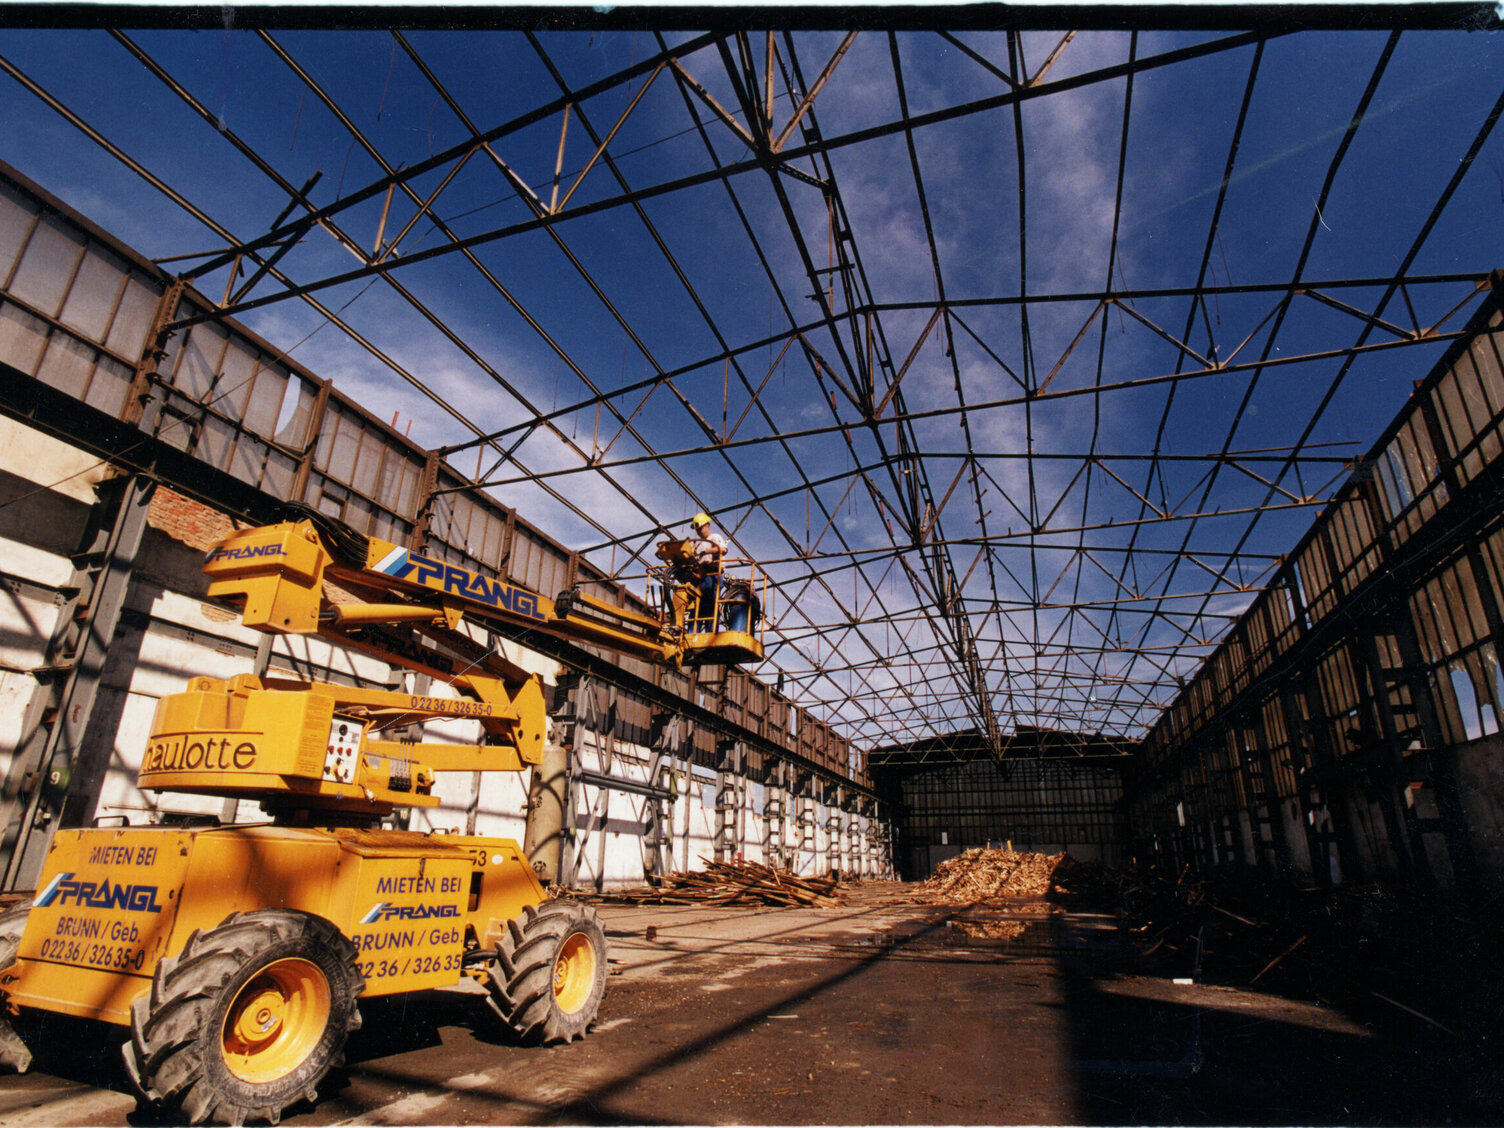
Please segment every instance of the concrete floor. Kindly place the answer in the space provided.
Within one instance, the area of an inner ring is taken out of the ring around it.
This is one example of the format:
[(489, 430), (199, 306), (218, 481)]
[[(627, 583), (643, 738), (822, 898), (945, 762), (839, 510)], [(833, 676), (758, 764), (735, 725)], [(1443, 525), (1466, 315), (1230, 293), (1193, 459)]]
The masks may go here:
[[(1022, 905), (1008, 914), (913, 904), (902, 886), (873, 883), (854, 888), (843, 907), (809, 910), (601, 906), (612, 948), (612, 972), (598, 1028), (583, 1042), (551, 1049), (518, 1048), (492, 1027), (481, 999), (462, 989), (367, 1001), (364, 1027), (350, 1041), (347, 1068), (329, 1078), (318, 1107), (297, 1109), (286, 1124), (973, 1124), (1419, 1124), (1504, 1122), (1501, 1074), (1489, 1055), (1405, 1015), (1359, 1019), (1316, 1004), (1208, 983), (1214, 952), (1199, 974), (1190, 966), (1158, 975), (1133, 974), (1112, 917)], [(139, 1125), (109, 1029), (51, 1019), (31, 1073), (0, 1078), (0, 1125)]]

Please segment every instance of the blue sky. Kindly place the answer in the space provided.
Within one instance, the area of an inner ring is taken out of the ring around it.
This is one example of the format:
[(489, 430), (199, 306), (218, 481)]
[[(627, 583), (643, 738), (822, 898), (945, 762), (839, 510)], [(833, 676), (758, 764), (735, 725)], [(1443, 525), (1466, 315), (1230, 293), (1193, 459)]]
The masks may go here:
[[(863, 743), (975, 723), (955, 662), (906, 666), (905, 651), (932, 657), (945, 628), (923, 552), (887, 526), (903, 505), (893, 412), (907, 413), (905, 440), (936, 504), (958, 482), (931, 529), (959, 591), (1000, 720), (1140, 731), (1208, 648), (1185, 643), (1225, 629), (1226, 618), (1147, 620), (1112, 600), (1159, 591), (1187, 610), (1232, 615), (1251, 600), (1197, 564), (1148, 551), (1195, 553), (1215, 570), (1238, 549), (1247, 580), (1298, 540), (1317, 510), (1309, 504), (1265, 509), (1270, 487), (1238, 469), (1144, 457), (1277, 450), (1305, 441), (1314, 455), (1353, 456), (1368, 449), (1439, 354), (1438, 343), (1369, 352), (1348, 364), (1333, 357), (1175, 382), (1179, 351), (1120, 307), (1101, 312), (1093, 298), (1028, 303), (1029, 358), (1018, 299), (1195, 286), (1245, 88), (1259, 63), (1204, 283), (1221, 286), (1289, 283), (1311, 231), (1303, 281), (1393, 277), (1504, 87), (1504, 43), (1497, 34), (1414, 30), (1399, 36), (1317, 215), (1325, 177), (1390, 38), (1387, 31), (1294, 34), (1145, 70), (1127, 79), (1071, 80), (1231, 35), (1226, 31), (1081, 32), (1063, 46), (1035, 96), (915, 128), (882, 130), (902, 117), (940, 113), (1008, 92), (1009, 42), (1002, 33), (862, 32), (850, 43), (807, 119), (828, 149), (789, 164), (835, 184), (848, 272), (834, 271), (828, 197), (800, 178), (757, 168), (623, 204), (480, 245), (392, 272), (474, 353), (456, 347), (384, 280), (343, 283), (317, 296), (484, 432), (529, 424), (536, 414), (585, 405), (528, 436), (493, 492), (565, 543), (622, 563), (615, 537), (640, 549), (651, 531), (708, 508), (782, 584), (774, 612), (783, 637), (763, 675), (784, 669), (803, 698)], [(294, 186), (322, 174), (310, 197), (321, 206), (465, 140), (466, 127), (395, 37), (383, 31), (214, 30), (130, 32), (136, 46)], [(581, 116), (604, 135), (639, 95), (608, 147), (622, 180), (639, 190), (749, 159), (747, 144), (665, 71), (612, 83), (563, 117), (554, 70), (572, 91), (611, 78), (660, 49), (648, 30), (543, 33), (537, 50), (520, 32), (406, 32), (406, 41), (478, 130), (513, 124), (490, 148), (544, 202), (570, 185), (594, 152)], [(0, 29), (2, 58), (241, 239), (264, 235), (288, 196), (105, 30)], [(0, 74), (0, 157), (151, 258), (215, 251), (223, 242), (6, 75)], [(430, 448), (468, 441), (472, 433), (297, 299), (245, 312), (244, 323)], [(1210, 299), (1184, 344), (1242, 362), (1347, 349), (1364, 323), (1307, 297), (1225, 293)], [(1504, 138), (1490, 135), (1407, 271), (1477, 276), (1503, 264)], [(435, 210), (457, 238), (503, 229), (533, 214), (488, 153), (474, 154), (441, 191)], [(862, 350), (844, 319), (822, 326), (816, 279), (839, 312), (871, 302), (874, 347), (894, 372), (914, 352), (884, 421), (872, 428), (841, 392)], [(843, 41), (843, 32), (800, 32), (778, 43), (776, 133), (789, 118), (792, 65), (811, 84)], [(292, 279), (309, 283), (362, 265), (333, 238), (315, 232), (280, 263)], [(742, 117), (721, 56), (710, 47), (680, 60), (721, 106)], [(1316, 503), (1340, 480), (1340, 467), (1310, 462), (1278, 479), (1281, 489)], [(1427, 326), (1470, 294), (1469, 282), (1410, 287), (1416, 317)], [(1135, 298), (1132, 310), (1174, 337), (1185, 329), (1189, 298)], [(334, 218), (360, 248), (371, 250), (383, 207), (380, 193)], [(599, 162), (577, 186), (571, 207), (609, 200), (623, 188)], [(1019, 36), (1025, 71), (1032, 76), (1061, 41), (1060, 31)], [(441, 246), (448, 238), (423, 217), (401, 239), (403, 256)], [(370, 155), (304, 78), (320, 86), (378, 153)], [(398, 192), (384, 228), (390, 239), (416, 209)], [(425, 199), (455, 167), (448, 163), (410, 181)], [(1146, 503), (1174, 513), (1233, 509), (1238, 515), (1153, 520)], [(578, 518), (527, 477), (539, 473), (587, 516)], [(1383, 287), (1329, 291), (1366, 310)], [(1105, 644), (1110, 652), (1056, 661), (1061, 647)], [(623, 392), (598, 412), (588, 387)], [(942, 292), (951, 314), (924, 332)], [(216, 299), (225, 290), (222, 272), (199, 282)], [(735, 427), (736, 447), (700, 450)], [(1409, 326), (1398, 298), (1384, 316)]]

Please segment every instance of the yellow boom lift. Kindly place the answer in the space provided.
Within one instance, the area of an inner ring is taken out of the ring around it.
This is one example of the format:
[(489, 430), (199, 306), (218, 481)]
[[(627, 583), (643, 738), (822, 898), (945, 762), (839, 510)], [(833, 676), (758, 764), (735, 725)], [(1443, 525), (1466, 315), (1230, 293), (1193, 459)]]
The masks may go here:
[[(547, 716), (541, 680), (473, 639), (463, 625), (531, 630), (666, 664), (733, 663), (761, 659), (756, 591), (735, 589), (693, 633), (572, 589), (555, 599), (321, 520), (302, 520), (239, 531), (208, 553), (209, 595), (237, 601), (245, 624), (268, 632), (316, 635), (448, 683), (460, 696), (433, 696), (268, 677), (192, 678), (185, 691), (160, 700), (139, 774), (140, 788), (257, 800), (269, 819), (256, 825), (92, 827), (57, 831), (33, 901), (0, 917), (0, 1060), (24, 1071), (32, 1056), (10, 1020), (36, 1009), (126, 1025), (125, 1063), (144, 1103), (157, 1114), (197, 1123), (270, 1121), (315, 1092), (360, 1022), (357, 998), (445, 986), (467, 975), (485, 986), (490, 1006), (525, 1043), (558, 1043), (582, 1037), (597, 1015), (607, 973), (605, 936), (593, 908), (550, 898), (514, 840), (384, 829), (379, 822), (398, 808), (436, 807), (435, 772), (520, 771), (542, 760)], [(409, 742), (386, 731), (432, 718), (476, 719), (483, 734), (479, 744)]]

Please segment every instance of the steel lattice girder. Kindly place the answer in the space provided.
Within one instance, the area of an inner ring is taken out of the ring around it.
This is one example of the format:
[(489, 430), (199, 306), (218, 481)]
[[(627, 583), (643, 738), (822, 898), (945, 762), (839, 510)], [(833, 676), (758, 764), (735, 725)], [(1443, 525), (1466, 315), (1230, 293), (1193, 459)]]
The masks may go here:
[[(594, 47), (594, 33), (503, 33), (490, 43), (530, 77), (505, 84), (505, 111), (479, 97), (461, 39), (433, 32), (348, 34), (385, 67), (331, 69), (318, 37), (289, 31), (233, 33), (268, 97), (217, 114), (201, 69), (171, 33), (117, 34), (90, 48), (237, 155), (225, 187), (183, 175), (170, 146), (85, 120), (92, 77), (0, 55), (9, 106), (63, 118), (213, 238), (164, 237), (152, 252), (225, 301), (178, 326), (234, 315), (296, 349), (297, 327), (332, 325), (349, 345), (320, 347), (333, 366), (374, 365), (373, 405), (413, 413), (451, 460), (475, 447), (479, 485), (514, 500), (620, 578), (635, 576), (659, 531), (704, 508), (774, 577), (776, 634), (766, 669), (860, 745), (889, 745), (972, 729), (998, 754), (1018, 726), (1132, 737), (1143, 731), (1245, 606), (1403, 399), (1370, 394), (1418, 376), (1459, 329), (1494, 263), (1457, 242), (1458, 214), (1481, 199), (1504, 96), (1473, 84), (1450, 129), (1403, 137), (1409, 162), (1436, 170), (1426, 193), (1367, 237), (1386, 255), (1336, 254), (1330, 220), (1360, 210), (1372, 155), (1410, 103), (1425, 100), (1433, 32), (1328, 36), (1317, 45), (1282, 28), (1217, 34), (927, 31), (641, 34)], [(1342, 77), (1324, 119), (1273, 123), (1289, 80), (1338, 62)], [(264, 129), (272, 92), (296, 96), (293, 132), (317, 109), (317, 180)], [(1183, 159), (1181, 199), (1149, 197), (1159, 147), (1194, 126), (1208, 156)], [(396, 83), (404, 121), (427, 115), (432, 139), (392, 134), (362, 101)], [(1251, 184), (1310, 206), (1278, 214), (1283, 257), (1257, 253), (1267, 217)], [(260, 231), (230, 186), (283, 207)], [(507, 356), (478, 310), (495, 310), (519, 344)], [(1154, 238), (1178, 240), (1174, 264), (1155, 262)], [(1470, 65), (1498, 64), (1496, 46), (1471, 45)], [(433, 343), (439, 363), (403, 338)], [(1145, 201), (1177, 213), (1165, 226)]]

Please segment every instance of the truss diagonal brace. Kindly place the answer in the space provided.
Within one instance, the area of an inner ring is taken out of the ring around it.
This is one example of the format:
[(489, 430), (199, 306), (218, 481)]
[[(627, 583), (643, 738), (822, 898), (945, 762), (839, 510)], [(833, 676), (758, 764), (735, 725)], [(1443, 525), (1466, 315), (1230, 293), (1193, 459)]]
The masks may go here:
[(1191, 357), (1205, 369), (1215, 372), (1222, 367), (1220, 363), (1206, 359), (1188, 345), (1157, 325), (1126, 302), (1113, 298), (1111, 304), (1145, 326), (1162, 339), (1182, 353)]
[[(812, 107), (815, 99), (822, 89), (858, 34), (855, 30), (846, 35), (829, 60), (790, 119), (775, 139), (771, 141), (770, 148), (773, 153), (778, 153), (794, 130)], [(770, 61), (769, 80), (771, 84), (771, 59)]]
[(1413, 341), (1427, 335), (1427, 330), (1421, 330), (1417, 333), (1401, 328), (1375, 315), (1363, 311), (1349, 304), (1331, 297), (1314, 289), (1302, 287), (1292, 293), (1306, 296), (1320, 303), (1345, 313), (1365, 323), (1388, 332), (1400, 340)]
[(658, 75), (662, 72), (665, 64), (661, 63), (651, 71), (642, 87), (635, 95), (577, 176), (574, 182), (561, 200), (549, 210), (554, 214), (558, 214), (565, 208), (569, 200), (601, 157), (612, 140), (645, 95)]
[(723, 107), (698, 80), (694, 78), (677, 58), (669, 58), (669, 64), (675, 72), (703, 104), (724, 124), (729, 128), (752, 150), (756, 152), (758, 145), (752, 136), (732, 114)]
[(881, 418), (888, 405), (896, 393), (900, 382), (913, 362), (944, 311), (944, 306), (937, 305), (929, 320), (919, 335), (903, 363), (895, 374), (885, 395), (872, 414), (873, 419)]

